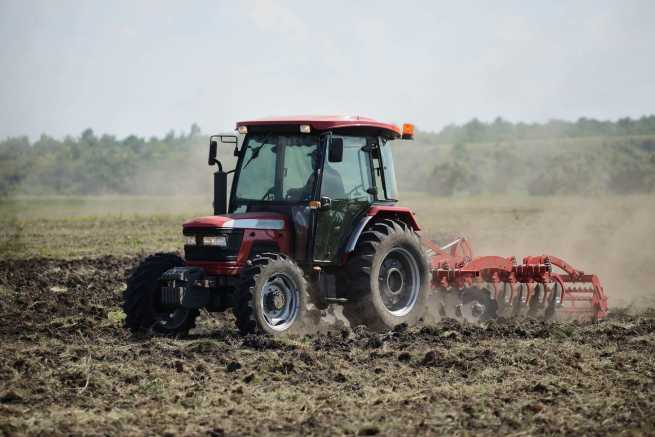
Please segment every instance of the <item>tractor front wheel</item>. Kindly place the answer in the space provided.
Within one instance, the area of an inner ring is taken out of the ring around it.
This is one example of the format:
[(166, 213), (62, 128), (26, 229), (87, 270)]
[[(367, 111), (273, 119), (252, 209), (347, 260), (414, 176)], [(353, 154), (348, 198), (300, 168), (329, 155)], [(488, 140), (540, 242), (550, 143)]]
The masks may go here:
[(350, 277), (353, 302), (344, 306), (344, 314), (349, 320), (352, 327), (363, 324), (373, 329), (380, 330), (388, 329), (403, 323), (414, 325), (424, 313), (427, 294), (430, 288), (429, 267), (418, 236), (414, 231), (404, 223), (391, 220), (381, 220), (362, 233), (355, 249), (355, 253), (348, 263), (348, 272)]
[(176, 308), (166, 308), (160, 303), (159, 280), (163, 273), (172, 268), (185, 265), (183, 261), (177, 254), (167, 253), (158, 253), (144, 259), (128, 278), (124, 298), (123, 308), (126, 315), (125, 326), (133, 331), (143, 330), (147, 331), (151, 329), (158, 333), (168, 335), (185, 334), (195, 326), (195, 320), (198, 314), (198, 309)]
[(251, 260), (251, 265), (244, 269), (241, 278), (241, 286), (235, 301), (234, 312), (238, 329), (244, 334), (255, 333), (263, 333), (276, 336), (286, 334), (297, 334), (301, 335), (305, 332), (304, 327), (309, 300), (308, 284), (300, 267), (291, 259), (284, 254), (274, 253), (264, 253)]

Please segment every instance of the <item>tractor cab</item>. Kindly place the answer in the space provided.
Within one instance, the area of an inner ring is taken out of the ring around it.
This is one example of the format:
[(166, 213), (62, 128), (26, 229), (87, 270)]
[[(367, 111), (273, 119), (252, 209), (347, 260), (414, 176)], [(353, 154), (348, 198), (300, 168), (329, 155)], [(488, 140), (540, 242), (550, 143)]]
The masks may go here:
[[(390, 141), (399, 138), (410, 139), (412, 133), (406, 124), (403, 132), (397, 126), (362, 117), (288, 117), (237, 122), (237, 131), (244, 136), (238, 148), (236, 136), (217, 135), (210, 138), (210, 165), (219, 164), (215, 176), (214, 217), (197, 219), (185, 224), (185, 234), (191, 235), (200, 224), (216, 223), (216, 216), (229, 216), (232, 224), (238, 224), (254, 232), (261, 231), (264, 225), (273, 227), (289, 236), (288, 240), (262, 238), (252, 243), (247, 252), (234, 259), (240, 263), (261, 252), (284, 251), (303, 266), (336, 266), (341, 264), (352, 242), (353, 230), (367, 221), (368, 213), (374, 205), (393, 206), (398, 198)], [(216, 152), (218, 141), (235, 144), (235, 153), (238, 157), (229, 198), (227, 203), (227, 173), (223, 169)], [(197, 248), (187, 248), (187, 260), (201, 262), (203, 267), (207, 267), (205, 260), (196, 257)]]

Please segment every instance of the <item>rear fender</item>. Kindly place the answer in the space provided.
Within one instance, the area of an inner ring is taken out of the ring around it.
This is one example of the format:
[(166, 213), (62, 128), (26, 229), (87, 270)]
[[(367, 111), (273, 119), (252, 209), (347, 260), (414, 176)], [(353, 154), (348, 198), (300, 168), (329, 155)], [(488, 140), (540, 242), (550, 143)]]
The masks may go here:
[(367, 215), (377, 219), (386, 218), (404, 222), (417, 232), (421, 229), (415, 217), (415, 213), (410, 208), (388, 205), (374, 205), (368, 210)]
[(368, 224), (376, 220), (386, 218), (398, 221), (404, 222), (414, 230), (419, 232), (420, 228), (415, 218), (415, 214), (411, 209), (404, 207), (376, 205), (371, 207), (363, 217), (356, 223), (343, 251), (344, 255), (347, 256), (354, 251), (358, 240), (364, 230)]

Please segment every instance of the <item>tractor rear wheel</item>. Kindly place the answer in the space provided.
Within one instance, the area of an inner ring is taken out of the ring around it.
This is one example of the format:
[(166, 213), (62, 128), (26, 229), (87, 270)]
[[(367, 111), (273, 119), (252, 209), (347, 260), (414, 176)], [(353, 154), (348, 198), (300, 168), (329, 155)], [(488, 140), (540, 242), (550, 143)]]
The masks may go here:
[(303, 334), (306, 315), (309, 302), (308, 284), (300, 267), (291, 259), (284, 254), (276, 253), (264, 253), (251, 260), (251, 265), (242, 270), (241, 285), (235, 300), (234, 311), (237, 326), (242, 334), (263, 333), (276, 336), (286, 334)]
[(344, 314), (349, 321), (352, 327), (362, 324), (372, 329), (379, 330), (389, 329), (399, 324), (405, 323), (409, 325), (415, 324), (424, 313), (427, 294), (430, 288), (429, 269), (427, 259), (422, 249), (418, 235), (406, 223), (390, 220), (382, 220), (375, 223), (362, 233), (355, 249), (354, 255), (349, 261), (347, 267), (351, 285), (353, 302), (344, 306)]
[(143, 330), (147, 331), (151, 329), (156, 332), (168, 335), (185, 334), (195, 326), (195, 320), (198, 314), (198, 309), (176, 308), (170, 309), (162, 306), (160, 302), (159, 285), (159, 279), (163, 273), (172, 268), (183, 266), (184, 262), (178, 255), (170, 253), (158, 253), (143, 260), (136, 269), (132, 272), (127, 281), (127, 287), (124, 293), (123, 309), (126, 314), (125, 326), (133, 331)]

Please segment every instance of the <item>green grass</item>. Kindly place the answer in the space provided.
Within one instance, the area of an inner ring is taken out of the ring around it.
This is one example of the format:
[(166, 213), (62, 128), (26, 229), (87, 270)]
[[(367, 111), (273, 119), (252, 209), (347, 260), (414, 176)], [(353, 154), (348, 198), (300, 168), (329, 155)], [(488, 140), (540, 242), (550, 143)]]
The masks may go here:
[(0, 256), (15, 258), (43, 257), (64, 259), (106, 255), (130, 255), (165, 250), (179, 250), (181, 246), (181, 224), (191, 217), (210, 214), (210, 200), (199, 197), (164, 197), (98, 196), (94, 197), (19, 197), (0, 201)]

